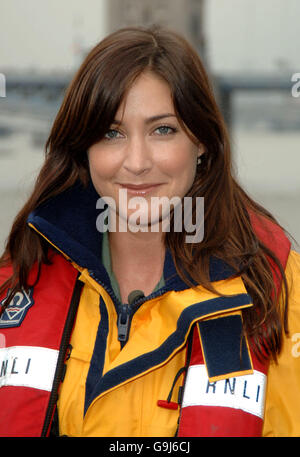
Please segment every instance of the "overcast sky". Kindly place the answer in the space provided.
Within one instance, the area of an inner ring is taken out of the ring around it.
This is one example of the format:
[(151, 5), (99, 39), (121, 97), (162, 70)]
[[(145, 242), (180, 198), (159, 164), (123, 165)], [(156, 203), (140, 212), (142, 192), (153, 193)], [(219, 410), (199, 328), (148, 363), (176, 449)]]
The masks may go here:
[[(80, 48), (90, 48), (107, 33), (106, 24), (105, 0), (0, 0), (0, 73), (10, 68), (22, 70), (35, 69), (39, 71), (70, 70), (77, 66), (80, 61)], [(299, 38), (300, 0), (206, 0), (206, 20), (205, 25), (209, 59), (212, 66), (217, 72), (254, 71), (270, 71), (286, 69), (292, 72), (300, 71)]]
[(300, 0), (206, 0), (206, 31), (209, 53), (213, 67), (220, 71), (235, 71), (239, 69), (244, 69), (257, 71), (290, 70), (294, 72), (300, 71), (299, 37)]
[(106, 34), (105, 23), (105, 0), (0, 0), (0, 70), (8, 67), (22, 69), (36, 68), (41, 71), (54, 70), (68, 70), (76, 66), (80, 58), (78, 52), (80, 48), (91, 47)]

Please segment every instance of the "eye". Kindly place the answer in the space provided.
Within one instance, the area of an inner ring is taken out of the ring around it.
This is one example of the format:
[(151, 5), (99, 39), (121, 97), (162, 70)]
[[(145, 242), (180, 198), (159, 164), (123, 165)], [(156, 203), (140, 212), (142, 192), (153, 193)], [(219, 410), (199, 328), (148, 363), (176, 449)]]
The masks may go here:
[(155, 129), (155, 132), (158, 132), (159, 135), (166, 135), (173, 134), (177, 132), (177, 129), (173, 127), (165, 126), (167, 125), (162, 125)]
[(118, 130), (114, 129), (110, 129), (105, 133), (104, 138), (110, 140), (116, 139), (120, 137), (121, 137), (121, 133)]

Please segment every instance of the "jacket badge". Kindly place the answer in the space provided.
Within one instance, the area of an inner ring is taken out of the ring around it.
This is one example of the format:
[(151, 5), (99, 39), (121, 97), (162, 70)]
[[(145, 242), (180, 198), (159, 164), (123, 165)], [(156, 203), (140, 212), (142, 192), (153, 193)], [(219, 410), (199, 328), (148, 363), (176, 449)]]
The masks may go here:
[[(27, 292), (23, 289), (19, 292), (16, 293), (3, 313), (0, 318), (0, 328), (4, 328), (17, 327), (21, 324), (28, 310), (34, 303), (34, 301), (32, 297), (33, 293), (33, 288), (30, 288)], [(9, 291), (8, 290), (7, 296), (0, 303), (0, 307), (4, 304), (8, 295)]]

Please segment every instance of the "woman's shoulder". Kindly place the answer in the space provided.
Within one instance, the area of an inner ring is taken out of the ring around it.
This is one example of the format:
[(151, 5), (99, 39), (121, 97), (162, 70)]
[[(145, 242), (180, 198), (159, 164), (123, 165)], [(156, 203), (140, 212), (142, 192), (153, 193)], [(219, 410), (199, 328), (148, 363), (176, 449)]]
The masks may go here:
[(266, 410), (263, 436), (299, 436), (300, 432), (300, 398), (298, 393), (300, 381), (300, 277), (300, 253), (292, 249), (289, 254), (285, 272), (287, 280), (289, 294), (288, 307), (288, 334), (284, 334), (282, 349), (278, 356), (277, 362), (271, 362), (268, 373), (268, 382), (266, 402)]
[(253, 211), (249, 211), (249, 214), (252, 227), (255, 234), (259, 240), (280, 262), (284, 270), (285, 269), (291, 250), (291, 242), (289, 238), (284, 229), (275, 221), (264, 215), (257, 213)]
[[(56, 284), (60, 282), (68, 283), (69, 279), (72, 282), (77, 278), (79, 271), (75, 268), (73, 263), (58, 251), (50, 249), (48, 253), (47, 261), (43, 262), (39, 265), (37, 261), (28, 269), (26, 283), (29, 284), (41, 284), (42, 286), (49, 285), (49, 283)], [(7, 285), (0, 295), (0, 297), (7, 292), (10, 283), (9, 281), (15, 272), (11, 261), (5, 261), (0, 267), (0, 289), (7, 281)]]
[(265, 243), (270, 243), (269, 244), (283, 241), (288, 248), (291, 244), (289, 239), (284, 230), (276, 221), (271, 219), (265, 215), (253, 211), (249, 211), (250, 221), (251, 219), (251, 224), (258, 238)]
[(300, 268), (300, 252), (295, 250), (296, 249), (291, 249), (289, 257), (289, 263), (295, 267), (295, 268), (299, 270)]
[[(291, 249), (289, 254), (285, 271), (286, 276), (289, 287), (290, 293), (293, 298), (298, 300), (299, 304), (299, 313), (300, 311), (300, 253), (293, 249)], [(299, 329), (300, 331), (300, 326)]]

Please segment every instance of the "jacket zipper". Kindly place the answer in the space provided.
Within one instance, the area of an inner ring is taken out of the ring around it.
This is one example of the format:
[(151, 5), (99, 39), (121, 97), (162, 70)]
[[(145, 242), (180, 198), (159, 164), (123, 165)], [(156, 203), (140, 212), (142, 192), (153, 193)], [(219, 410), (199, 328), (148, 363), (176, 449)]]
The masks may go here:
[(129, 304), (123, 304), (119, 306), (118, 325), (118, 339), (121, 343), (121, 347), (122, 346), (127, 342), (128, 338), (129, 330), (131, 322), (132, 316), (132, 311)]
[(56, 404), (58, 396), (58, 391), (64, 372), (65, 364), (65, 360), (67, 352), (75, 318), (80, 298), (83, 283), (77, 279), (74, 288), (73, 292), (67, 317), (64, 328), (60, 345), (59, 352), (55, 374), (51, 393), (46, 412), (42, 431), (41, 436), (44, 437), (48, 436), (49, 429), (55, 412)]
[(140, 307), (144, 303), (165, 293), (167, 288), (163, 288), (158, 291), (152, 293), (148, 296), (136, 299), (131, 305), (127, 304), (123, 304), (119, 305), (118, 310), (118, 339), (121, 343), (122, 349), (128, 340), (131, 323), (134, 314)]
[(122, 349), (128, 340), (131, 323), (134, 314), (139, 308), (145, 302), (164, 294), (168, 289), (165, 287), (161, 288), (159, 291), (151, 293), (150, 295), (142, 297), (137, 299), (130, 305), (121, 303), (111, 288), (109, 287), (100, 280), (96, 276), (93, 272), (89, 270), (89, 274), (97, 283), (101, 285), (104, 289), (110, 296), (115, 306), (118, 318), (117, 320), (118, 330), (118, 340), (120, 341)]

